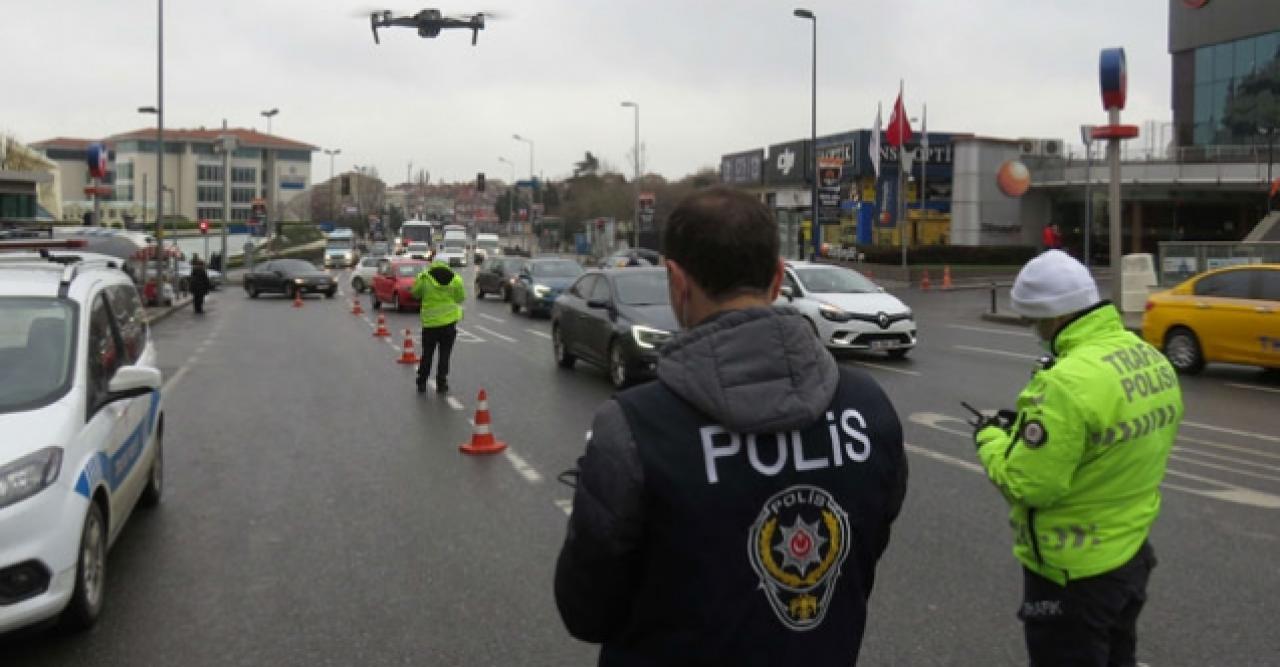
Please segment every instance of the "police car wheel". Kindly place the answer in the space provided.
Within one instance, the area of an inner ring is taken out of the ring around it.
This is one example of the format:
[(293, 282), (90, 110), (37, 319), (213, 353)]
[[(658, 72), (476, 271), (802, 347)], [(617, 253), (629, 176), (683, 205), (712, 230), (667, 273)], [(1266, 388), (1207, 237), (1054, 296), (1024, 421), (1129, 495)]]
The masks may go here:
[(563, 341), (561, 332), (559, 326), (553, 326), (552, 331), (552, 340), (554, 356), (559, 366), (568, 369), (574, 366), (576, 359), (573, 355), (567, 352), (567, 347)]
[(163, 489), (163, 422), (161, 422), (156, 438), (156, 448), (155, 455), (146, 485), (138, 502), (145, 507), (153, 507), (158, 506), (161, 500)]
[(246, 289), (247, 293), (250, 298), (254, 299), (258, 298), (259, 292), (259, 288), (255, 285), (251, 285)]
[(621, 347), (616, 340), (610, 344), (609, 355), (609, 373), (610, 379), (615, 388), (622, 389), (628, 386), (631, 382), (626, 359)]
[(1163, 352), (1178, 373), (1195, 374), (1203, 370), (1205, 364), (1201, 348), (1197, 337), (1191, 330), (1184, 327), (1179, 327), (1172, 330), (1166, 335)]
[(83, 630), (92, 626), (98, 618), (104, 601), (106, 568), (107, 534), (106, 524), (102, 510), (97, 502), (91, 502), (84, 523), (77, 562), (75, 586), (70, 600), (61, 617), (62, 625), (73, 630)]

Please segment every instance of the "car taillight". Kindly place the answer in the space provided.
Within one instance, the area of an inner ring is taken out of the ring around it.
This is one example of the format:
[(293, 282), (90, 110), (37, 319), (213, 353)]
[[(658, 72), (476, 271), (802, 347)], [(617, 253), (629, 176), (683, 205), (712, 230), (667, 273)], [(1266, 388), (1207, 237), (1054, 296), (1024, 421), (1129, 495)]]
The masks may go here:
[(1145, 311), (1150, 311), (1154, 309), (1156, 304), (1153, 301), (1149, 300), (1145, 303)]

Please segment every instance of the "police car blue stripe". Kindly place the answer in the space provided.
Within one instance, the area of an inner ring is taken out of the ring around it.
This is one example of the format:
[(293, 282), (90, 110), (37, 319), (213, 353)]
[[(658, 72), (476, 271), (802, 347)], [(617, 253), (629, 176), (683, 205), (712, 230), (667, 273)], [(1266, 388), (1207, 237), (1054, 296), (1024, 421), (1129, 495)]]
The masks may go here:
[(101, 451), (97, 452), (95, 457), (86, 463), (77, 480), (74, 491), (87, 498), (100, 481), (105, 481), (110, 490), (114, 492), (127, 477), (137, 462), (157, 423), (157, 414), (160, 401), (160, 391), (152, 392), (147, 419), (136, 427), (114, 456), (109, 458)]

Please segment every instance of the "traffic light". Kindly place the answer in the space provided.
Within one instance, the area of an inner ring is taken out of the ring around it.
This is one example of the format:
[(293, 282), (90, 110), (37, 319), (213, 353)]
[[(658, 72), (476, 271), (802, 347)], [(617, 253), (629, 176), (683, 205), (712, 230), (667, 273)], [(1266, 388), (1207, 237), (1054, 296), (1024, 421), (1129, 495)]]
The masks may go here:
[(477, 174), (476, 181), (476, 188), (478, 192), (485, 192), (485, 174), (481, 172)]
[(208, 220), (203, 219), (199, 221), (199, 229), (201, 234), (207, 234), (209, 229), (209, 224)]

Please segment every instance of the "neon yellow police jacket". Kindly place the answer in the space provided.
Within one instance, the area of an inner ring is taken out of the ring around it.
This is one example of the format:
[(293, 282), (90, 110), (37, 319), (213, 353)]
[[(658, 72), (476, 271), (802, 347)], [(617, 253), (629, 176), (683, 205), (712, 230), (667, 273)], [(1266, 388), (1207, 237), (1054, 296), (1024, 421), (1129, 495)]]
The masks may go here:
[(1010, 521), (1015, 533), (1014, 555), (1025, 567), (1059, 584), (1108, 572), (1128, 562), (1143, 544), (1162, 504), (1159, 488), (1184, 410), (1177, 374), (1159, 351), (1125, 329), (1118, 311), (1105, 301), (1063, 327), (1052, 342), (1056, 360), (1039, 371), (1017, 398), (1017, 418), (1008, 431), (991, 425), (978, 432), (979, 456), (988, 475), (1010, 504)]

